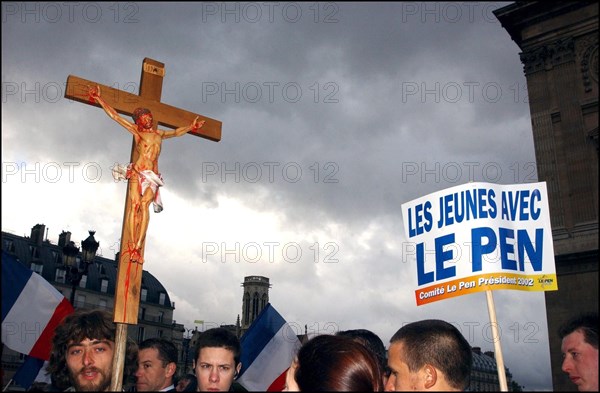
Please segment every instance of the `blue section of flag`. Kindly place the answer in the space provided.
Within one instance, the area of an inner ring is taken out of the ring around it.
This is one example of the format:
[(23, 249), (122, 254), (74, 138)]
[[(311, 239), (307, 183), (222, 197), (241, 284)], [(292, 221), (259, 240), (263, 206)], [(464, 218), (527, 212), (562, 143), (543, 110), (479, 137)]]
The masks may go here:
[(240, 341), (241, 347), (241, 357), (242, 367), (240, 377), (248, 369), (260, 353), (286, 322), (282, 316), (268, 303), (242, 337)]
[(2, 306), (2, 319), (3, 321), (15, 303), (27, 283), (33, 272), (18, 262), (14, 256), (2, 251), (2, 298), (1, 302)]
[(29, 388), (35, 380), (44, 365), (44, 360), (35, 358), (36, 357), (27, 356), (22, 366), (17, 370), (12, 379), (16, 383), (25, 389)]
[(268, 303), (241, 339), (241, 357), (242, 369), (236, 381), (249, 391), (282, 391), (285, 385), (285, 374), (298, 350), (300, 343), (294, 331), (273, 306)]

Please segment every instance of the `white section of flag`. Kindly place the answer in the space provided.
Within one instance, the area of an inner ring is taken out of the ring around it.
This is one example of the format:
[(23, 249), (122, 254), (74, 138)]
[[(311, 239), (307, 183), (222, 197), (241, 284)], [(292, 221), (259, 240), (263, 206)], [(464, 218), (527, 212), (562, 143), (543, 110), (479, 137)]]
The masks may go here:
[(263, 349), (243, 375), (238, 381), (249, 391), (266, 391), (273, 382), (283, 373), (288, 369), (297, 351), (300, 344), (299, 339), (294, 341), (289, 339), (289, 335), (285, 334), (292, 330), (286, 322)]
[(29, 354), (44, 330), (64, 297), (53, 286), (36, 273), (33, 273), (12, 307), (2, 322), (2, 342), (10, 348), (20, 353)]

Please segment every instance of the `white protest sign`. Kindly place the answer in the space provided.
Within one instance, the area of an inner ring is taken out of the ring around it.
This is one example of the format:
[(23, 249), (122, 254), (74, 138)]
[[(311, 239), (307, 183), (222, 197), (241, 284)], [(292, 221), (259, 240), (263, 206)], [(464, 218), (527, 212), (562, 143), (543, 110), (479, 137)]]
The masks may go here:
[(546, 186), (545, 182), (513, 185), (502, 185), (478, 182), (461, 185), (430, 194), (402, 205), (404, 225), (408, 243), (404, 248), (406, 253), (415, 255), (417, 267), (417, 287), (415, 294), (418, 305), (485, 290), (508, 289), (531, 291), (557, 290), (553, 243)]

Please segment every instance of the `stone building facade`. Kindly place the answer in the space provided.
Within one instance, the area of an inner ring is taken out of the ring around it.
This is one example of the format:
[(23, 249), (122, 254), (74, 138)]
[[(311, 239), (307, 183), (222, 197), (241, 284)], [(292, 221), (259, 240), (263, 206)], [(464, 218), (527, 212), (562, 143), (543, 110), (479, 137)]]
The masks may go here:
[[(497, 365), (494, 352), (488, 351), (483, 354), (480, 347), (472, 347), (472, 352), (473, 360), (470, 378), (470, 384), (468, 390), (473, 392), (492, 391), (500, 391), (500, 386)], [(505, 375), (509, 391), (514, 391), (514, 387), (519, 384), (513, 383), (512, 376), (508, 368), (505, 367)]]
[(574, 386), (561, 370), (562, 357), (557, 332), (561, 324), (574, 315), (584, 312), (598, 310), (598, 210), (599, 206), (598, 179), (598, 4), (594, 2), (518, 2), (496, 10), (495, 15), (522, 51), (520, 55), (526, 77), (539, 180), (547, 183), (554, 243), (558, 291), (545, 292), (554, 390), (573, 390)]

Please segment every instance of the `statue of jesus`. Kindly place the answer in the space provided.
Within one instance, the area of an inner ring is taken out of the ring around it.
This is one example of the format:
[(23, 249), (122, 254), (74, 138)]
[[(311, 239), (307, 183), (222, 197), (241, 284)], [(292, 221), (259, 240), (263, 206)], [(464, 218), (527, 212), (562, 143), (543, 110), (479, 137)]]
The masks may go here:
[(189, 126), (180, 127), (174, 130), (160, 130), (155, 126), (151, 111), (145, 108), (136, 108), (133, 113), (133, 123), (120, 116), (115, 109), (105, 102), (101, 97), (100, 86), (89, 89), (90, 99), (97, 101), (108, 115), (134, 136), (134, 146), (138, 154), (137, 160), (127, 165), (114, 165), (113, 170), (113, 176), (118, 180), (129, 179), (129, 194), (131, 201), (129, 221), (130, 225), (129, 229), (131, 242), (128, 246), (128, 251), (133, 262), (143, 263), (142, 252), (142, 247), (144, 243), (149, 221), (149, 204), (154, 203), (154, 210), (157, 214), (163, 209), (159, 191), (159, 187), (164, 185), (162, 177), (158, 169), (158, 158), (160, 154), (163, 139), (182, 136), (190, 131), (196, 131), (203, 126), (204, 120), (199, 122), (197, 116)]

